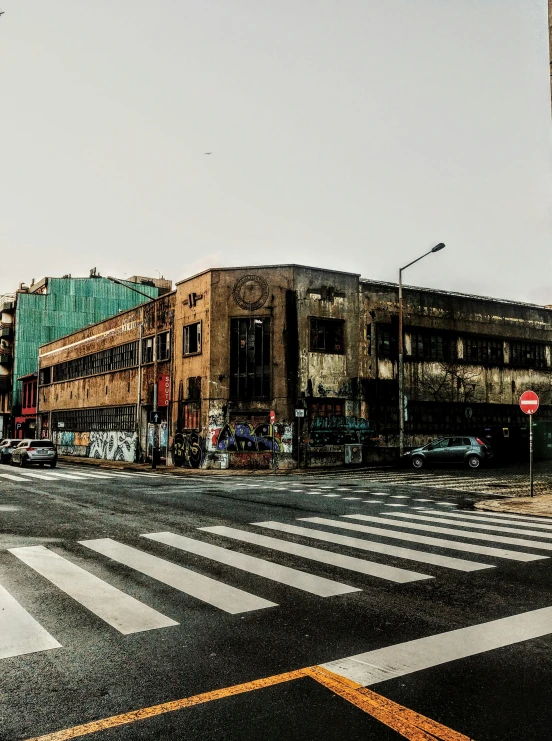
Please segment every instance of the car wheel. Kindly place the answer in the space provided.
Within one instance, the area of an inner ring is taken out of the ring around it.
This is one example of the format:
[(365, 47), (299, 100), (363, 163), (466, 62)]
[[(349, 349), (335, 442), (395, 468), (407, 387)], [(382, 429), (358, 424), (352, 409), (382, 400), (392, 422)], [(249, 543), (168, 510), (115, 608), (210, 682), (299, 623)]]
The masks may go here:
[(469, 467), (473, 469), (479, 468), (481, 461), (478, 455), (470, 455), (467, 460), (468, 464)]
[(56, 467), (57, 463), (57, 461), (54, 461), (49, 464), (52, 469)]
[(19, 466), (22, 468), (26, 466), (26, 462), (23, 456), (20, 457)]
[(416, 469), (420, 469), (423, 467), (424, 463), (424, 459), (420, 456), (414, 456), (412, 459), (412, 466)]

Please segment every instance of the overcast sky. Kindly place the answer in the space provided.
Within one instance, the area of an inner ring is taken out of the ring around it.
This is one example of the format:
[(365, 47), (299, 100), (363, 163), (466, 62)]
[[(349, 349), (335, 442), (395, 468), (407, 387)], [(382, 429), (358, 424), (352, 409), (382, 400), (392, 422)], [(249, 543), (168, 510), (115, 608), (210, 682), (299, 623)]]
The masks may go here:
[(294, 262), (360, 273), (366, 278), (397, 281), (397, 269), (442, 240), (448, 247), (405, 272), (406, 283), (541, 303), (552, 303), (551, 134), (547, 0), (179, 0), (1, 0), (0, 44), (0, 294), (45, 275), (87, 275), (94, 266), (104, 275), (163, 275), (177, 281), (208, 267)]

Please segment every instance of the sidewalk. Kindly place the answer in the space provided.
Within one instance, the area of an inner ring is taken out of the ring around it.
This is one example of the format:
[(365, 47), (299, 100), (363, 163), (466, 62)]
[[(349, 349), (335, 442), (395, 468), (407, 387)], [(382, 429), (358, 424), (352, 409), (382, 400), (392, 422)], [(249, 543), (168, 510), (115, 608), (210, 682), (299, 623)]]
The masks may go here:
[[(301, 469), (303, 468), (285, 469), (195, 469), (183, 467), (166, 466), (158, 465), (154, 471), (165, 475), (182, 476), (211, 476), (215, 475), (226, 476), (256, 476), (263, 475), (282, 476), (300, 474), (319, 475), (324, 472), (349, 471), (384, 470), (389, 466), (373, 466), (358, 468), (349, 466), (345, 467), (336, 467), (319, 469), (315, 468)], [(87, 465), (106, 469), (148, 472), (152, 471), (151, 463), (138, 464), (138, 463), (72, 456), (60, 455), (59, 461), (67, 465)]]
[(518, 497), (502, 499), (488, 500), (477, 502), (474, 506), (477, 510), (533, 516), (552, 517), (552, 494), (543, 494), (532, 497)]

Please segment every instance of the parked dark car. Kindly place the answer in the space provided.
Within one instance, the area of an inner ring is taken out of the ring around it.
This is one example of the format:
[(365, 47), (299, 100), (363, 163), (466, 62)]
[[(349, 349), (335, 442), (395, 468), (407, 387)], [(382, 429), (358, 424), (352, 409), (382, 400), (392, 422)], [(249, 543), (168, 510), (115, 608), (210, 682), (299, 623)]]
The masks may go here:
[(47, 464), (53, 469), (57, 464), (57, 449), (53, 442), (49, 440), (35, 440), (27, 439), (21, 441), (17, 447), (13, 449), (11, 459), (11, 465), (18, 465), (22, 467), (33, 464), (37, 464), (40, 466)]
[(478, 468), (483, 462), (491, 459), (493, 455), (491, 447), (477, 436), (460, 436), (439, 438), (422, 447), (414, 449), (404, 454), (403, 462), (418, 469), (433, 463), (455, 463), (462, 462), (474, 469)]
[(9, 463), (11, 459), (12, 451), (21, 441), (20, 439), (5, 439), (0, 442), (0, 463)]

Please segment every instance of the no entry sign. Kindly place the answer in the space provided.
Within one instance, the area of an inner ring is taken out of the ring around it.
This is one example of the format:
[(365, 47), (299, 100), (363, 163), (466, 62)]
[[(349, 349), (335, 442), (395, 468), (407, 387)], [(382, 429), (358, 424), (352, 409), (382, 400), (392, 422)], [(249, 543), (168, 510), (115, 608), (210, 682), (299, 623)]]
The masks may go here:
[(539, 399), (536, 393), (530, 390), (523, 393), (520, 398), (520, 407), (523, 412), (527, 414), (534, 414), (537, 410), (539, 406)]

